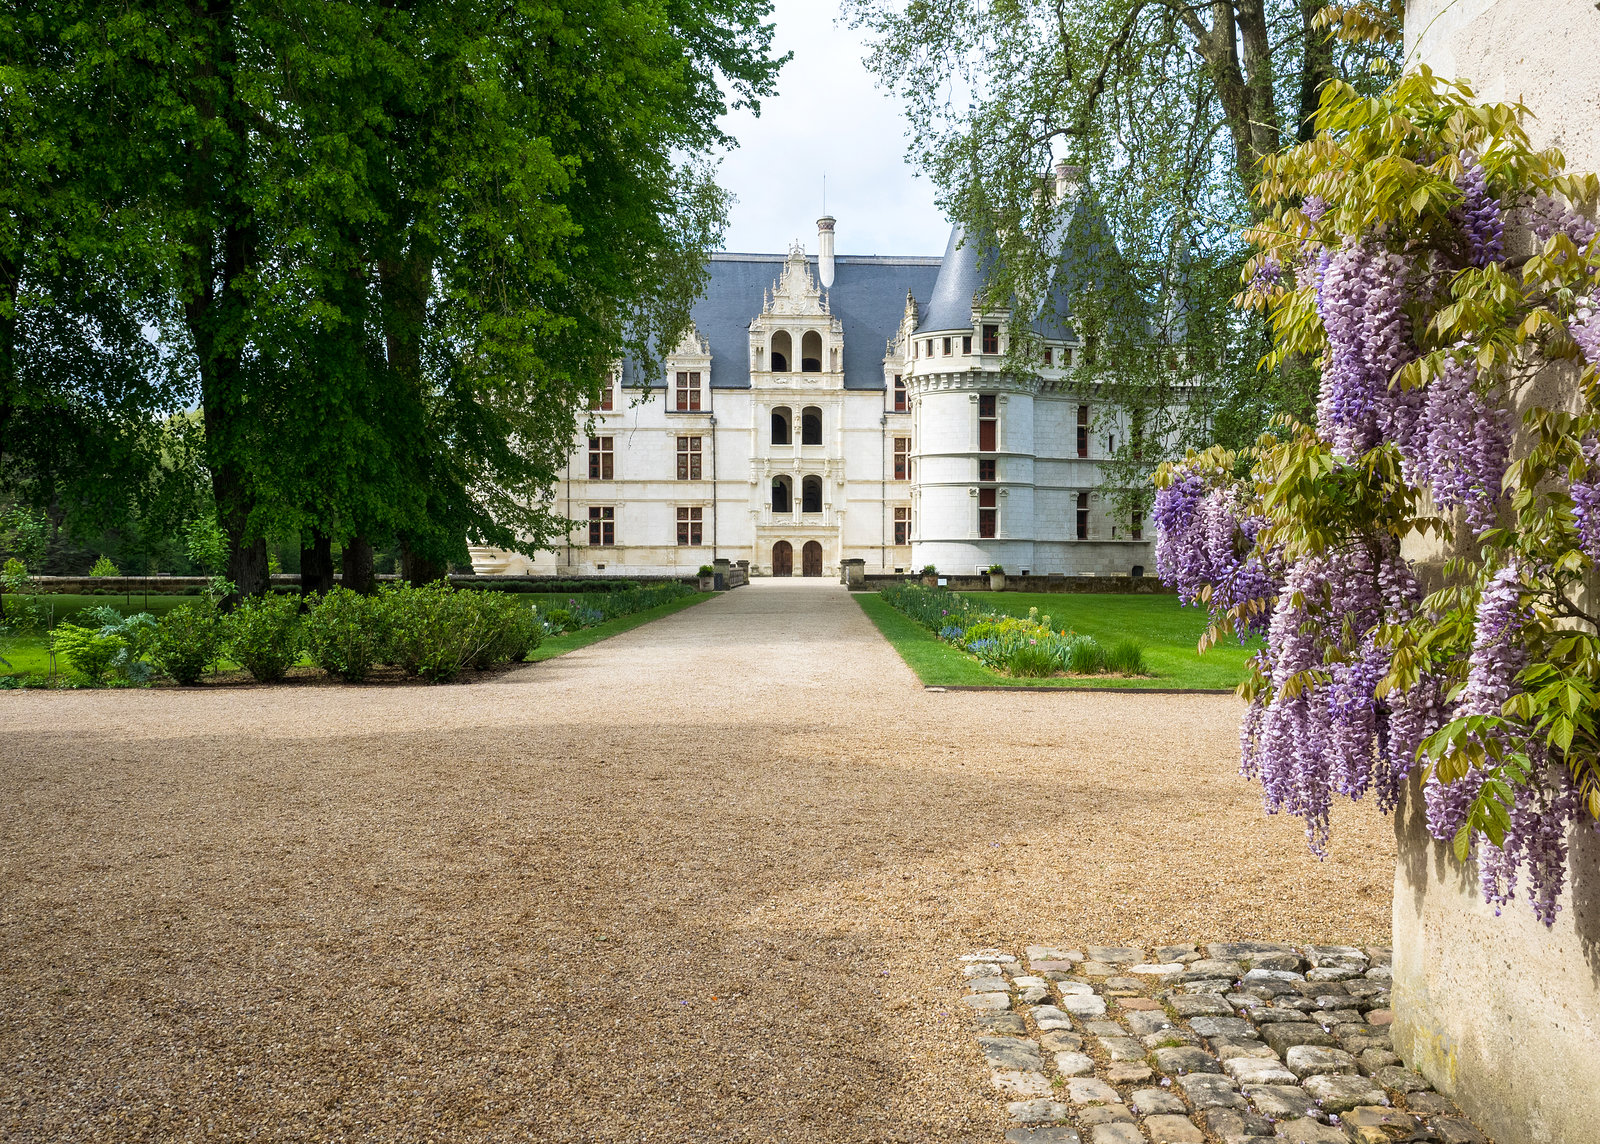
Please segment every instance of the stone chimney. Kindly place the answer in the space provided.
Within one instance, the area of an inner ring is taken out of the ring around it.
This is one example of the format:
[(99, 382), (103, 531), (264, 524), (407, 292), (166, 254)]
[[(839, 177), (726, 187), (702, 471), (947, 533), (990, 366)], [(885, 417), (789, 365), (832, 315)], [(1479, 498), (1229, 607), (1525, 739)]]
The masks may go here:
[(834, 242), (835, 238), (834, 234), (835, 220), (832, 216), (824, 216), (817, 221), (819, 244), (819, 256), (818, 260), (819, 278), (823, 288), (831, 288), (835, 278)]
[(1058, 200), (1076, 198), (1082, 176), (1082, 168), (1059, 160), (1054, 166), (1055, 182), (1055, 193)]

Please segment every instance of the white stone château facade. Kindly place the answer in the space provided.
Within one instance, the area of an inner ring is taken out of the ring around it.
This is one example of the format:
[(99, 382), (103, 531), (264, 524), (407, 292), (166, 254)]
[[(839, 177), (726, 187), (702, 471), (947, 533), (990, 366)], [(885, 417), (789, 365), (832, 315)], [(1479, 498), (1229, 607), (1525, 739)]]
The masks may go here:
[(692, 327), (658, 376), (645, 378), (631, 362), (619, 369), (576, 446), (555, 495), (555, 509), (581, 523), (564, 544), (533, 559), (496, 549), (473, 549), (478, 574), (689, 575), (713, 559), (749, 560), (752, 575), (838, 575), (841, 560), (861, 559), (867, 573), (910, 571), (932, 564), (942, 572), (968, 574), (999, 564), (1013, 574), (1140, 575), (1153, 566), (1151, 541), (1138, 519), (1117, 519), (1101, 490), (1103, 462), (1114, 447), (1115, 423), (1071, 383), (1079, 346), (1070, 334), (1047, 344), (1037, 376), (1017, 377), (1006, 370), (1010, 315), (976, 310), (981, 279), (978, 252), (953, 231), (944, 258), (833, 256), (833, 218), (819, 220), (820, 256), (713, 254), (707, 292), (694, 309)]

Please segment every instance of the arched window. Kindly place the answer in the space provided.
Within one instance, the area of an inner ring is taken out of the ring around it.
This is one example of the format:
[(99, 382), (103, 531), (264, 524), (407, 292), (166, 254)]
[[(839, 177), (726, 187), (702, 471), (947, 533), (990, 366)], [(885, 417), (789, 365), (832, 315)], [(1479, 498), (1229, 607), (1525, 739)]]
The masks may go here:
[(806, 445), (822, 445), (822, 414), (820, 408), (813, 406), (802, 408), (801, 417), (801, 444)]
[(771, 413), (771, 445), (787, 445), (792, 444), (791, 413), (789, 407), (777, 407)]
[(771, 352), (771, 369), (775, 372), (788, 372), (790, 368), (789, 362), (792, 355), (792, 342), (788, 331), (779, 331), (772, 337)]
[(772, 512), (786, 514), (792, 512), (792, 483), (790, 478), (785, 475), (773, 478), (771, 496)]
[(814, 476), (806, 476), (802, 482), (802, 513), (820, 513), (822, 509), (822, 482), (820, 477)]
[(819, 333), (815, 330), (804, 333), (801, 343), (801, 372), (822, 372), (822, 341)]

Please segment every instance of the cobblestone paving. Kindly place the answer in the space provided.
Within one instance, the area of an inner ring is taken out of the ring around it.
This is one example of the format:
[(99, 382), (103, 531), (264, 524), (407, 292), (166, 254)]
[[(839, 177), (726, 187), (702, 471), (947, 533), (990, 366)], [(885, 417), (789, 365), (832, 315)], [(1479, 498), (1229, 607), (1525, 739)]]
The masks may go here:
[(961, 957), (965, 1005), (974, 1020), (977, 1043), (1010, 1119), (1007, 1144), (1384, 1144), (1401, 1141), (1488, 1144), (1485, 1137), (1418, 1074), (1403, 1067), (1393, 1051), (1389, 1028), (1389, 949), (1330, 946), (1295, 947), (1255, 941), (1155, 947), (1027, 947), (1023, 958), (989, 949)]

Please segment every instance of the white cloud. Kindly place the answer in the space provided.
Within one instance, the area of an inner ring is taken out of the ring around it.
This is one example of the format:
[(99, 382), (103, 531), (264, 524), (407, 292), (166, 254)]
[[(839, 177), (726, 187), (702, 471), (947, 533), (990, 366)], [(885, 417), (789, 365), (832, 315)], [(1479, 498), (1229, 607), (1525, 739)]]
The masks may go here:
[(827, 177), (827, 211), (837, 218), (837, 251), (842, 254), (940, 255), (948, 236), (948, 222), (934, 204), (933, 187), (905, 161), (906, 123), (895, 98), (876, 87), (863, 62), (867, 50), (859, 34), (836, 20), (838, 10), (826, 0), (776, 0), (775, 52), (795, 52), (778, 79), (779, 95), (764, 101), (759, 119), (742, 110), (727, 117), (723, 125), (741, 144), (722, 161), (719, 181), (737, 197), (723, 248), (741, 252), (782, 252), (797, 238), (813, 254), (816, 249), (816, 220), (823, 212), (823, 172)]

